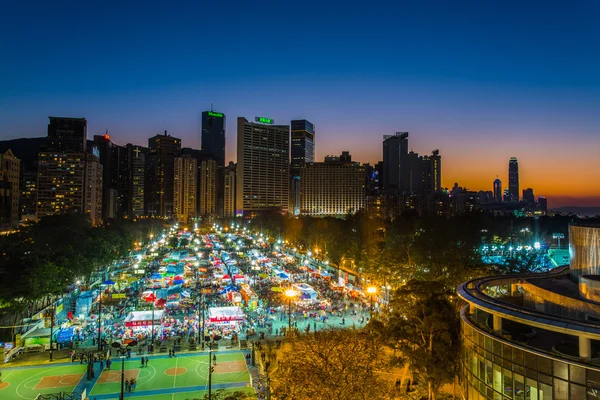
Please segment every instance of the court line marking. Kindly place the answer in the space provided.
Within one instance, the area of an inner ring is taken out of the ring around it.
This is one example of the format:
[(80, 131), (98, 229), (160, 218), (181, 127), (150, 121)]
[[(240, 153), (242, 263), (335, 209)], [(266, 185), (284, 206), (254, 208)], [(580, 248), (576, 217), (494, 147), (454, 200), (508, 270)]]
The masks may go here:
[[(142, 383), (138, 385), (135, 385), (140, 387), (152, 381), (157, 372), (155, 367), (153, 365), (149, 365), (150, 368), (152, 368), (153, 372), (151, 373), (150, 378), (145, 381)], [(136, 389), (137, 391), (137, 386)]]
[[(173, 390), (176, 386), (176, 381), (177, 373), (174, 375)], [(175, 371), (177, 372), (178, 370), (178, 367), (177, 369), (179, 359), (176, 359)]]
[(15, 390), (17, 395), (22, 398), (27, 400), (31, 398), (30, 397), (26, 397), (21, 395), (19, 392), (19, 387), (24, 386), (25, 388), (25, 383), (34, 380), (35, 377), (50, 371), (52, 369), (50, 368), (46, 368), (45, 370), (38, 373), (24, 380), (19, 384)]

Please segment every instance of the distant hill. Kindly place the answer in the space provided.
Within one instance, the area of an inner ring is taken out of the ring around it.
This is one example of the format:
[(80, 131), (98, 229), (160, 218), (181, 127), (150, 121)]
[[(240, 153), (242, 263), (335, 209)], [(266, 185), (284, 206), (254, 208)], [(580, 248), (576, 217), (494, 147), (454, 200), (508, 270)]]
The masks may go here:
[(17, 139), (0, 141), (0, 153), (3, 153), (10, 148), (14, 155), (22, 161), (22, 165), (27, 169), (33, 168), (33, 166), (37, 160), (38, 152), (39, 154), (41, 147), (46, 143), (46, 137), (41, 137), (37, 138), (21, 138)]
[(567, 206), (555, 208), (552, 211), (563, 214), (571, 214), (589, 216), (595, 216), (600, 215), (600, 207), (589, 207)]

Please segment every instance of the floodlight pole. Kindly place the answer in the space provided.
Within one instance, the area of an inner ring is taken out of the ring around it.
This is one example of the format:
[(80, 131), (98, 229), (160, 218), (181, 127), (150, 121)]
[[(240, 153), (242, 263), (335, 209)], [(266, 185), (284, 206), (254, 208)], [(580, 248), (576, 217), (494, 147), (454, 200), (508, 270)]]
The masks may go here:
[(102, 288), (100, 288), (99, 308), (98, 319), (98, 351), (101, 351), (101, 327), (102, 307)]

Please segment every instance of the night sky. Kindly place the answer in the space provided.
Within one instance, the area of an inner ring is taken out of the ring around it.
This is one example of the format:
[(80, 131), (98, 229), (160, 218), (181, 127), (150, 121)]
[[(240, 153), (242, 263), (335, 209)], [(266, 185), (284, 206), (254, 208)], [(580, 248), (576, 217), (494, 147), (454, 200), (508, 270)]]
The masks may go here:
[(375, 162), (381, 159), (382, 135), (409, 130), (410, 148), (423, 154), (439, 148), (443, 159), (443, 186), (450, 187), (456, 182), (473, 190), (490, 190), (497, 174), (506, 186), (508, 161), (511, 156), (519, 157), (522, 188), (533, 187), (536, 195), (549, 196), (551, 205), (600, 205), (600, 30), (598, 1), (476, 1), (462, 2), (338, 2), (316, 1), (288, 2), (176, 2), (122, 2), (41, 1), (4, 3), (0, 23), (0, 139), (46, 136), (47, 116), (87, 117), (89, 138), (108, 129), (115, 144), (147, 144), (147, 138), (165, 130), (183, 140), (183, 146), (200, 147), (200, 112), (213, 107), (227, 115), (227, 160), (235, 160), (235, 117), (265, 116), (287, 124), (292, 119), (306, 118), (317, 126), (317, 159), (349, 149), (355, 161)]

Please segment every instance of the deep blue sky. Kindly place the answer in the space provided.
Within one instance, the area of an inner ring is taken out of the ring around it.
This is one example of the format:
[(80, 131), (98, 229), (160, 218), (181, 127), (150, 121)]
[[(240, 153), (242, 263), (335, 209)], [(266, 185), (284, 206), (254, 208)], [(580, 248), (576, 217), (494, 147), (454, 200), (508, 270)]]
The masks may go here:
[(283, 124), (294, 118), (307, 118), (317, 125), (317, 157), (349, 150), (358, 161), (373, 162), (381, 158), (381, 135), (409, 130), (411, 147), (422, 154), (439, 147), (443, 158), (443, 185), (450, 186), (456, 181), (473, 189), (490, 189), (497, 173), (505, 182), (509, 156), (520, 158), (522, 187), (533, 187), (537, 194), (555, 198), (554, 206), (566, 203), (600, 204), (600, 112), (600, 24), (600, 1), (552, 2), (495, 1), (443, 2), (259, 2), (125, 2), (106, 1), (93, 5), (84, 1), (46, 2), (37, 1), (4, 3), (0, 26), (0, 139), (45, 135), (48, 115), (87, 117), (89, 136), (109, 130), (115, 143), (146, 143), (148, 137), (165, 130), (183, 139), (184, 146), (200, 147), (200, 113), (211, 105), (228, 115), (227, 158), (235, 161), (235, 117), (268, 116)]

